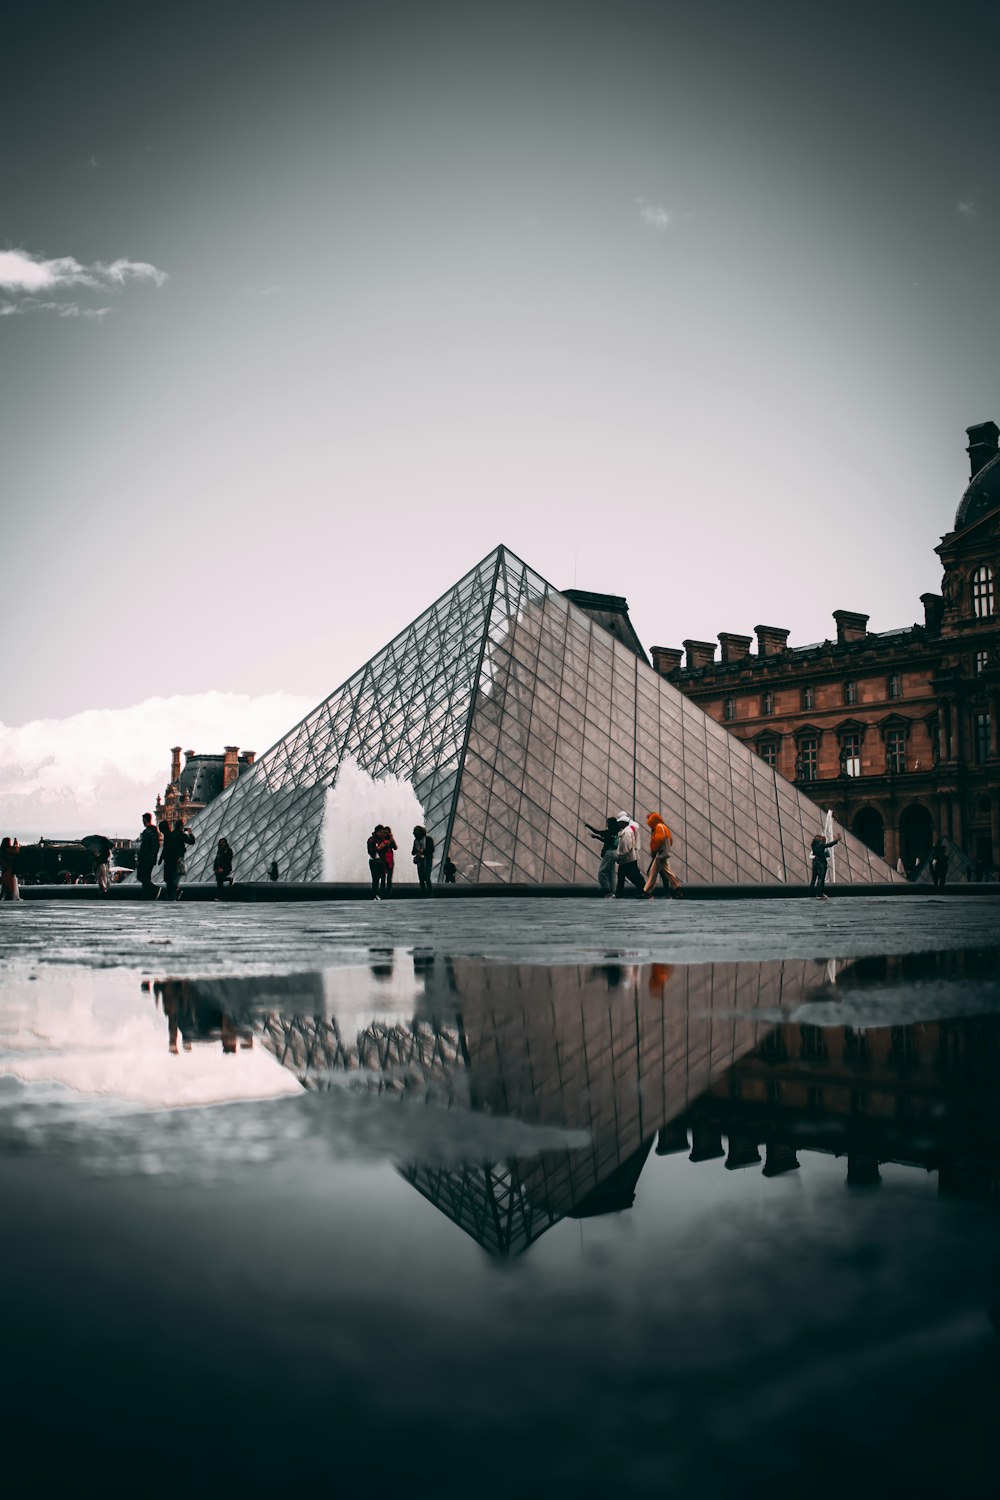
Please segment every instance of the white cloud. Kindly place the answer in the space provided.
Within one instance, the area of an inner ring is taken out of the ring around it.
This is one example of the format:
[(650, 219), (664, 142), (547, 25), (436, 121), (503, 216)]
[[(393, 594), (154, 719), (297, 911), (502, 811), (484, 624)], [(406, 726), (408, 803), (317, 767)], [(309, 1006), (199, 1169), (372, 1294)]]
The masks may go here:
[(0, 724), (0, 833), (28, 840), (44, 836), (79, 836), (99, 829), (113, 836), (133, 834), (169, 778), (170, 747), (177, 744), (203, 752), (219, 753), (227, 743), (263, 752), (315, 705), (321, 695), (307, 699), (281, 691), (256, 697), (215, 691), (204, 694), (156, 698), (122, 709), (92, 709), (61, 719), (36, 720), (15, 728)]
[(651, 202), (642, 196), (638, 196), (635, 201), (638, 207), (640, 220), (649, 227), (662, 233), (672, 221), (672, 216), (666, 207)]
[(20, 299), (0, 304), (0, 317), (23, 311), (51, 311), (62, 317), (86, 317), (100, 319), (111, 310), (106, 307), (89, 309), (79, 303), (48, 300), (68, 289), (78, 288), (106, 293), (120, 290), (129, 282), (146, 282), (162, 288), (168, 275), (150, 263), (120, 258), (110, 262), (81, 263), (75, 257), (43, 258), (22, 249), (0, 250), (0, 288)]
[(956, 206), (959, 214), (963, 217), (968, 218), (972, 218), (976, 217), (977, 211), (977, 205), (975, 201), (971, 200), (959, 200)]

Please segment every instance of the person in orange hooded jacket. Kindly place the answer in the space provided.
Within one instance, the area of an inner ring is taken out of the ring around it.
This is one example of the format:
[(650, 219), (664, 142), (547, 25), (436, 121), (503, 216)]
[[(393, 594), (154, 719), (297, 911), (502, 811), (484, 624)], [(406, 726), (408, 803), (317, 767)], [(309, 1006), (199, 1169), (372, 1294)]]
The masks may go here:
[(652, 899), (657, 880), (662, 880), (664, 886), (672, 896), (681, 893), (681, 883), (670, 868), (669, 857), (672, 844), (672, 835), (661, 814), (656, 812), (648, 814), (647, 823), (650, 829), (650, 850), (651, 860), (643, 894)]

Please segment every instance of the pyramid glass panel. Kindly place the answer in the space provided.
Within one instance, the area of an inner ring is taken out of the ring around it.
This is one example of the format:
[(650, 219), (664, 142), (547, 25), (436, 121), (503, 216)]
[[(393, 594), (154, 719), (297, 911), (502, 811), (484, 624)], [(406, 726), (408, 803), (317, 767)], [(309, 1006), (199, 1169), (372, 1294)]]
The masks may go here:
[[(683, 881), (801, 883), (809, 877), (809, 841), (822, 825), (822, 811), (503, 546), (482, 561), (286, 735), (197, 817), (188, 878), (209, 879), (216, 840), (224, 834), (236, 851), (241, 879), (264, 879), (272, 859), (289, 882), (322, 880), (326, 799), (348, 757), (376, 781), (391, 774), (409, 781), (436, 846), (435, 877), (450, 856), (462, 883), (594, 882), (598, 857), (584, 827), (624, 808), (641, 823), (649, 811), (661, 812), (675, 833), (672, 865)], [(844, 882), (892, 882), (895, 873), (841, 829), (837, 878)]]

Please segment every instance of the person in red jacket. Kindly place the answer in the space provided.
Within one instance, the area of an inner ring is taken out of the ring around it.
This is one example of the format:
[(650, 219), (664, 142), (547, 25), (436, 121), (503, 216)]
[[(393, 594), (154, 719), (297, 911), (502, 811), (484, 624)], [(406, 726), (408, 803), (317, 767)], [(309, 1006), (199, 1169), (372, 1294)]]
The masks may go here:
[(651, 860), (644, 888), (644, 894), (652, 900), (657, 880), (661, 881), (672, 897), (681, 894), (681, 883), (670, 868), (669, 859), (672, 843), (672, 835), (661, 814), (656, 812), (648, 814), (647, 823), (650, 829), (650, 850)]

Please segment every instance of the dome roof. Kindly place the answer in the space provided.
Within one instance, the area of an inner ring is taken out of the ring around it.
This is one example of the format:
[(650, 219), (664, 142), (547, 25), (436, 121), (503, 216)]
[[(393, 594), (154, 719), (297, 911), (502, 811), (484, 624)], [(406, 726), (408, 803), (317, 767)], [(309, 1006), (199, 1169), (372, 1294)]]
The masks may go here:
[(1000, 506), (1000, 452), (977, 472), (962, 497), (955, 518), (955, 531), (962, 530)]

